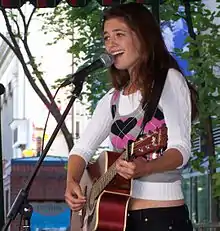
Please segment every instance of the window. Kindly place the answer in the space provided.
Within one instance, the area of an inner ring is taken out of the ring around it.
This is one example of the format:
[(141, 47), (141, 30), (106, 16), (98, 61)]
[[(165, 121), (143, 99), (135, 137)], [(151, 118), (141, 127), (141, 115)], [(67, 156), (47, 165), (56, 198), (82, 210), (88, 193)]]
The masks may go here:
[(7, 103), (7, 97), (6, 93), (4, 93), (3, 97), (3, 101), (6, 105)]
[(15, 144), (18, 140), (18, 128), (15, 128), (13, 132), (13, 141)]
[(78, 121), (76, 121), (76, 134), (75, 132), (76, 139), (78, 139), (80, 134), (80, 122)]
[(198, 221), (198, 209), (197, 204), (198, 198), (197, 183), (197, 177), (193, 177), (189, 180), (191, 180), (191, 209), (192, 221), (195, 223), (199, 222)]
[[(183, 180), (182, 186), (185, 200), (187, 205), (188, 205), (190, 211), (190, 199), (191, 201), (190, 197), (191, 199), (190, 183), (190, 178), (187, 178)], [(191, 210), (190, 213), (191, 215)]]
[(208, 183), (209, 185), (208, 179), (208, 175), (197, 176), (197, 190), (198, 196), (197, 200), (198, 212), (198, 221), (201, 223), (210, 221), (209, 220), (209, 194)]
[(9, 96), (12, 96), (13, 93), (12, 88), (12, 84), (11, 80), (8, 84), (8, 90)]

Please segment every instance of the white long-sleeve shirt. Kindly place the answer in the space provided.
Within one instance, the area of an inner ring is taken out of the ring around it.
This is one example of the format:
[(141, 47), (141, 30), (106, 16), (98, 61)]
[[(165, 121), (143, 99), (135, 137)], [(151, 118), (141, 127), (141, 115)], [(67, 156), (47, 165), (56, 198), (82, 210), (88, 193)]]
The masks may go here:
[[(190, 92), (186, 82), (181, 73), (174, 69), (169, 69), (167, 77), (158, 107), (163, 112), (166, 125), (168, 129), (168, 142), (167, 149), (174, 148), (180, 151), (183, 157), (183, 163), (181, 167), (187, 163), (191, 154), (191, 107)], [(69, 155), (80, 155), (88, 164), (88, 162), (98, 147), (109, 135), (113, 119), (112, 116), (110, 103), (112, 95), (112, 90), (109, 90), (99, 102), (94, 112), (91, 120), (81, 137), (72, 149)], [(145, 199), (153, 199), (157, 200), (170, 199), (180, 199), (183, 197), (180, 182), (168, 183), (139, 182), (138, 179), (134, 181), (133, 187), (134, 197), (139, 197)], [(118, 109), (120, 115), (127, 115), (136, 109), (140, 103), (141, 98), (141, 94), (138, 90), (136, 93), (129, 95), (123, 95), (121, 91)], [(156, 190), (158, 193), (153, 192), (152, 189)]]

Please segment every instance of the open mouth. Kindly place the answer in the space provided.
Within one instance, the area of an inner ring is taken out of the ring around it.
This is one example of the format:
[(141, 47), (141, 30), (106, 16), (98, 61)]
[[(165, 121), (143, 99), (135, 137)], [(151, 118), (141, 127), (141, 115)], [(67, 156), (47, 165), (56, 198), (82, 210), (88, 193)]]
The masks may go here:
[(116, 58), (124, 54), (124, 51), (123, 50), (119, 50), (119, 51), (112, 52), (112, 54), (114, 57), (115, 58)]

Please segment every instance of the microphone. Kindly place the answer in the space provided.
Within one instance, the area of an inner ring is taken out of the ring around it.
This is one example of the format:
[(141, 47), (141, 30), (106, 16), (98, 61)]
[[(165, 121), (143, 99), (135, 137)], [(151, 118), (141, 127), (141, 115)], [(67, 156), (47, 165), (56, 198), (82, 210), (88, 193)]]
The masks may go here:
[(85, 67), (73, 74), (68, 75), (66, 80), (61, 84), (61, 87), (64, 87), (72, 83), (75, 84), (75, 83), (84, 81), (85, 77), (92, 72), (100, 68), (104, 67), (108, 68), (109, 67), (114, 63), (114, 59), (112, 55), (104, 53), (102, 54), (101, 54), (99, 58), (91, 64)]
[(1, 95), (5, 93), (5, 89), (4, 85), (0, 83), (0, 95)]

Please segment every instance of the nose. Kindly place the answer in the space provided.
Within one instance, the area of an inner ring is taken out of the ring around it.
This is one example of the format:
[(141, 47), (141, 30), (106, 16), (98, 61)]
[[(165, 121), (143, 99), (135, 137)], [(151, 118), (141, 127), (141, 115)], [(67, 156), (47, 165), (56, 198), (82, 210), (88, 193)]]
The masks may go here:
[(111, 45), (115, 45), (116, 43), (116, 39), (113, 35), (109, 40), (109, 41)]
[(107, 42), (105, 44), (106, 49), (109, 51), (110, 51), (115, 47), (118, 45), (116, 39), (112, 37), (110, 38), (109, 38)]

